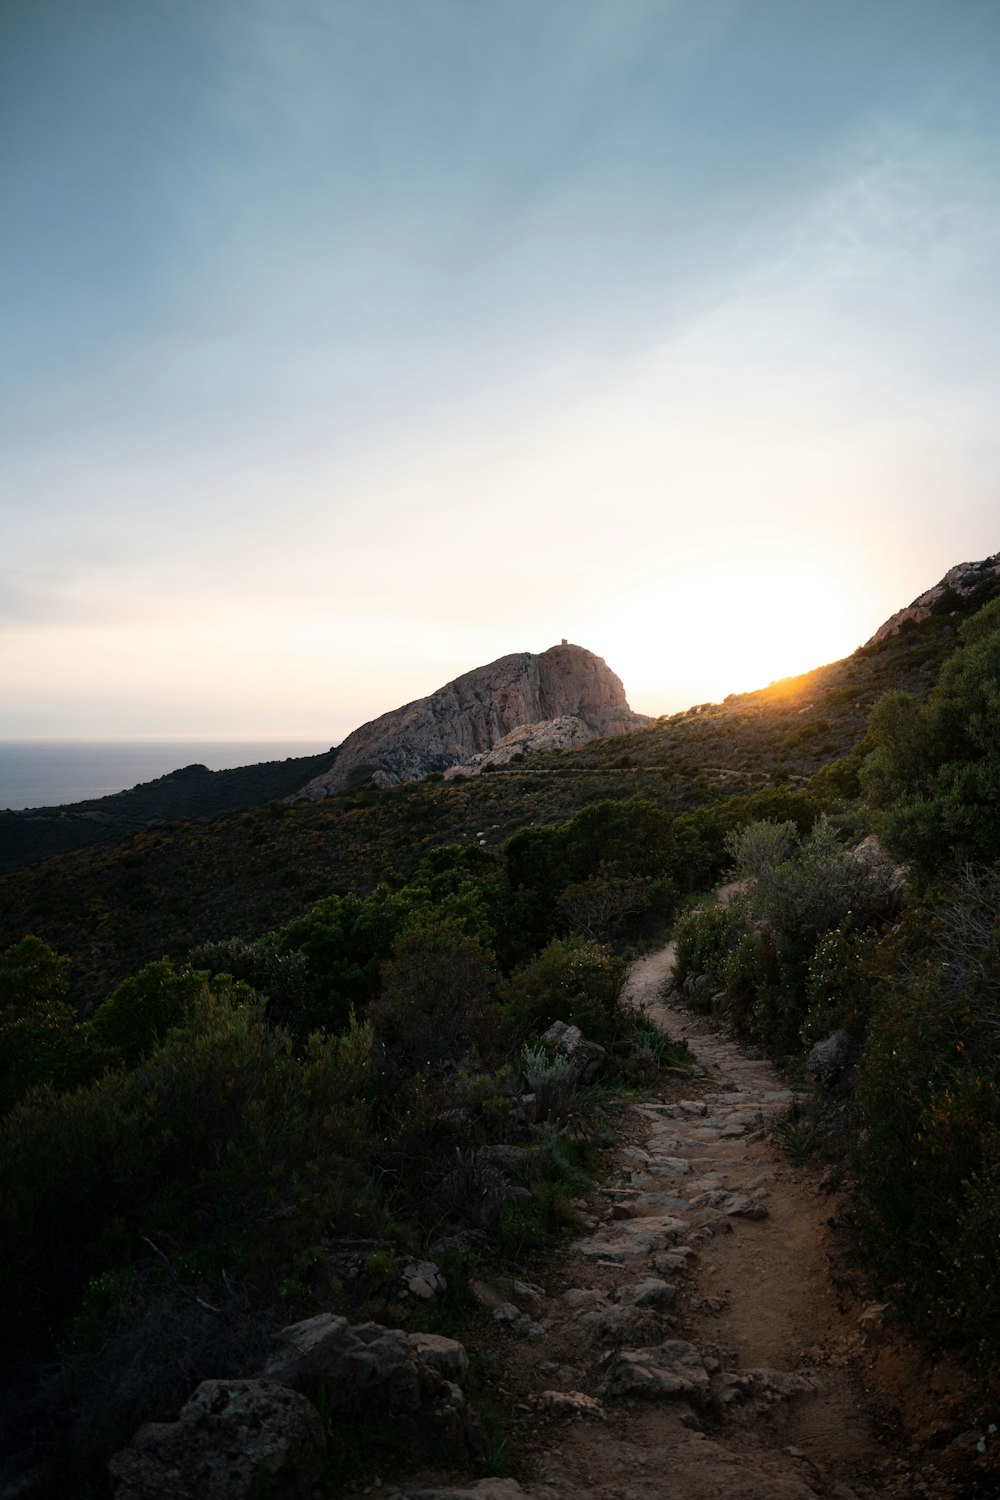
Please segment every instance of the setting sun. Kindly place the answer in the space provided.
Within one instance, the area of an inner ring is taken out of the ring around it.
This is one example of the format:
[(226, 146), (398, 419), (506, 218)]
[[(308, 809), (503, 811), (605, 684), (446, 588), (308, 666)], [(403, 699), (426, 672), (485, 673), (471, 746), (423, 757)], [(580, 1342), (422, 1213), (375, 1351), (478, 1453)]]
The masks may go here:
[(862, 595), (838, 561), (823, 562), (803, 552), (769, 560), (719, 560), (672, 578), (660, 588), (641, 587), (595, 627), (594, 640), (624, 681), (632, 706), (654, 715), (766, 686), (770, 681), (803, 672), (849, 653), (872, 632)]

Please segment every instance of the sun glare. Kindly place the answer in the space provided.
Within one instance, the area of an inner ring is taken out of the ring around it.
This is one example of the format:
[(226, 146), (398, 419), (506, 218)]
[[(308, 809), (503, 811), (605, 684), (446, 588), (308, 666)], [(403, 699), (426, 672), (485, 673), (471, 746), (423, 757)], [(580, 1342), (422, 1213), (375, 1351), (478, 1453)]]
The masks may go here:
[(813, 562), (808, 566), (733, 564), (673, 579), (655, 592), (644, 589), (618, 604), (601, 623), (599, 651), (622, 678), (633, 708), (660, 715), (698, 702), (720, 701), (727, 695), (766, 687), (773, 680), (799, 674), (848, 654), (871, 632), (862, 597), (837, 566), (819, 567)]

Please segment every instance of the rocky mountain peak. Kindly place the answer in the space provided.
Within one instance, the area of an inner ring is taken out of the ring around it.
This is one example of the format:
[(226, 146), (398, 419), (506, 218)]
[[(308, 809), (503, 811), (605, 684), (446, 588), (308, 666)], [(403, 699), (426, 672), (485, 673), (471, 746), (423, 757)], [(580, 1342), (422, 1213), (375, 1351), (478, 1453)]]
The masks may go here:
[(963, 562), (951, 568), (937, 584), (920, 595), (908, 606), (896, 612), (875, 632), (866, 645), (874, 645), (897, 634), (908, 621), (919, 622), (934, 614), (947, 609), (952, 601), (957, 603), (966, 599), (980, 587), (1000, 577), (1000, 552), (977, 562)]
[(333, 768), (304, 786), (300, 795), (317, 799), (359, 784), (394, 785), (475, 761), (470, 770), (479, 769), (485, 756), (525, 726), (536, 726), (536, 733), (513, 740), (507, 759), (519, 749), (547, 743), (543, 727), (553, 723), (554, 743), (583, 743), (596, 737), (624, 733), (647, 720), (630, 709), (622, 683), (602, 659), (582, 647), (564, 641), (541, 653), (517, 652), (464, 674), (430, 695), (398, 708), (360, 727), (344, 740)]

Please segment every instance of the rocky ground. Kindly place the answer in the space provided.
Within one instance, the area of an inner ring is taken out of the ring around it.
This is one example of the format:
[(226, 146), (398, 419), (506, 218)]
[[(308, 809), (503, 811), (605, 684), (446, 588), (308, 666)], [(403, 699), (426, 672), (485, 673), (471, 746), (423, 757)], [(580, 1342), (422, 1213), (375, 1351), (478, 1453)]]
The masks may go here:
[(520, 1394), (519, 1480), (493, 1479), (459, 1487), (430, 1483), (368, 1487), (368, 1492), (422, 1500), (470, 1495), (482, 1500), (829, 1500), (996, 1495), (981, 1465), (991, 1437), (956, 1420), (962, 1400), (951, 1371), (886, 1329), (886, 1309), (835, 1290), (830, 1258), (840, 1256), (836, 1195), (822, 1166), (795, 1162), (782, 1150), (773, 1130), (795, 1096), (770, 1065), (661, 997), (673, 958), (670, 948), (636, 962), (630, 976), (632, 992), (674, 1038), (685, 1037), (697, 1064), (658, 1100), (636, 1106), (634, 1140), (619, 1151), (616, 1171), (589, 1203), (589, 1227), (562, 1259), (547, 1290), (520, 1287), (523, 1321), (512, 1328), (506, 1375), (509, 1388)]

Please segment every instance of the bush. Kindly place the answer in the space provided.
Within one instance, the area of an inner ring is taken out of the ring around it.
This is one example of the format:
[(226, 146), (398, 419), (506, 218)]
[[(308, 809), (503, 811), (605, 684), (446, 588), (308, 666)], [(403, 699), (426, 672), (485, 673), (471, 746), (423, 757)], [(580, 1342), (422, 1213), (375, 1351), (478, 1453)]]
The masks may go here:
[(72, 1008), (61, 998), (66, 991), (68, 961), (39, 939), (30, 935), (0, 954), (0, 1115), (7, 1113), (30, 1088), (47, 1082), (59, 1089), (74, 1087), (89, 1075), (92, 1061)]
[(135, 1065), (173, 1030), (187, 1020), (200, 1000), (208, 993), (208, 973), (188, 971), (178, 974), (166, 959), (149, 964), (121, 984), (97, 1010), (89, 1028), (91, 1045), (110, 1060), (120, 1059), (130, 1066)]
[(678, 923), (676, 977), (681, 983), (690, 975), (711, 974), (726, 991), (726, 1008), (735, 1025), (764, 1041), (776, 1053), (783, 1054), (800, 1049), (808, 1005), (814, 1006), (810, 1025), (819, 1024), (822, 957), (817, 957), (817, 946), (828, 932), (839, 927), (857, 934), (876, 926), (893, 905), (892, 868), (881, 858), (859, 858), (839, 844), (827, 823), (819, 823), (801, 840), (794, 824), (763, 821), (729, 834), (726, 843), (734, 862), (734, 874), (745, 886), (726, 906), (690, 913)]
[(225, 974), (245, 983), (268, 1000), (268, 1016), (272, 1022), (287, 1025), (298, 1037), (304, 1037), (330, 1019), (327, 1008), (314, 1002), (314, 988), (308, 959), (303, 951), (280, 951), (278, 934), (268, 934), (252, 942), (238, 937), (202, 945), (191, 952), (189, 962), (192, 968), (206, 970), (213, 975)]
[(843, 1029), (858, 1040), (864, 1039), (870, 1015), (873, 978), (871, 968), (876, 954), (876, 940), (872, 934), (856, 932), (852, 918), (846, 921), (820, 939), (808, 963), (805, 984), (806, 1010), (802, 1020), (801, 1037), (805, 1046), (811, 1046), (834, 1030)]
[(39, 938), (28, 935), (7, 949), (0, 957), (0, 1013), (8, 1013), (15, 1018), (23, 1014), (30, 1007), (60, 999), (67, 991), (69, 959), (57, 954)]
[(512, 979), (509, 1009), (516, 1027), (522, 1034), (540, 1035), (557, 1019), (579, 1027), (588, 1038), (604, 1045), (611, 1045), (624, 1021), (619, 1001), (626, 965), (602, 945), (581, 937), (552, 940), (538, 957), (519, 971)]
[(1000, 886), (1000, 872), (967, 870), (957, 886), (928, 898), (888, 951), (861, 1067), (858, 1100), (863, 1128), (858, 1145), (858, 1171), (870, 1251), (885, 1273), (898, 1280), (912, 1307), (989, 1358), (1000, 1352), (1000, 1283), (995, 1250), (1000, 1238)]
[(716, 905), (686, 912), (677, 922), (675, 928), (676, 954), (673, 976), (674, 982), (680, 986), (687, 978), (706, 973), (720, 976), (723, 959), (730, 946), (730, 923), (726, 908)]
[(862, 772), (862, 784), (888, 847), (900, 857), (912, 861), (926, 878), (947, 861), (992, 861), (1000, 857), (1000, 600), (994, 600), (961, 626), (962, 646), (945, 664), (926, 704), (903, 692), (887, 693), (874, 707), (868, 732), (874, 748)]
[(287, 1035), (264, 1024), (262, 1003), (227, 991), (202, 994), (197, 1009), (131, 1072), (112, 1071), (77, 1091), (60, 1095), (45, 1087), (29, 1093), (0, 1126), (0, 1232), (6, 1252), (0, 1278), (13, 1343), (26, 1351), (49, 1345), (79, 1306), (84, 1287), (97, 1275), (157, 1259), (151, 1243), (175, 1265), (181, 1260), (203, 1275), (247, 1273), (264, 1289), (310, 1248), (329, 1225), (354, 1230), (365, 1203), (368, 1099), (371, 1091), (371, 1035), (361, 1027), (338, 1039), (315, 1038), (301, 1061), (295, 1059)]
[(580, 934), (599, 942), (613, 942), (630, 934), (635, 936), (655, 912), (661, 923), (668, 920), (673, 911), (677, 893), (675, 884), (667, 877), (656, 880), (638, 877), (618, 877), (601, 871), (587, 880), (566, 886), (556, 902), (555, 915), (562, 932)]
[(393, 945), (392, 958), (383, 966), (381, 994), (369, 1011), (389, 1067), (406, 1071), (457, 1061), (477, 1049), (490, 1054), (497, 1046), (501, 979), (492, 952), (453, 920), (433, 918), (403, 930)]

